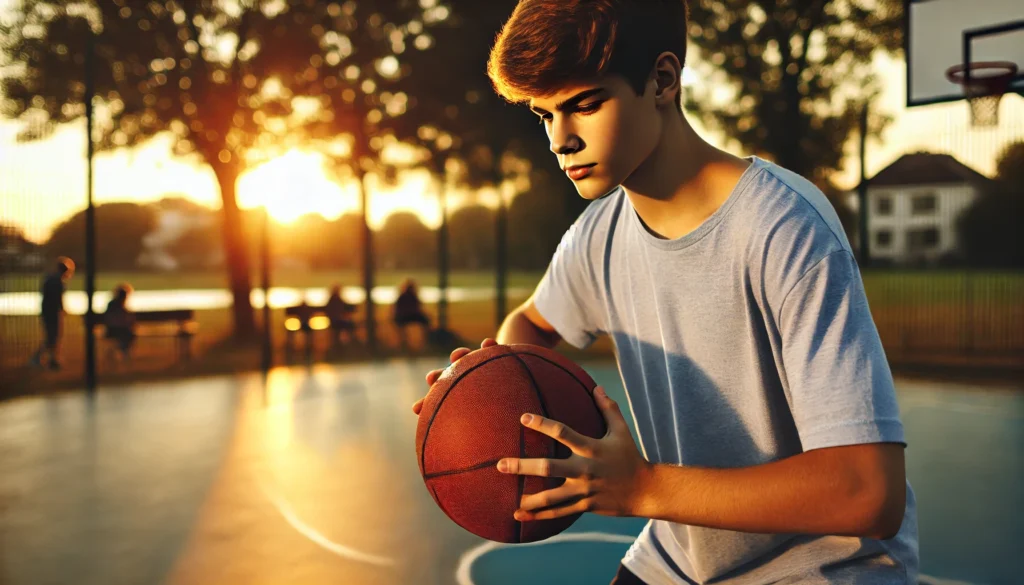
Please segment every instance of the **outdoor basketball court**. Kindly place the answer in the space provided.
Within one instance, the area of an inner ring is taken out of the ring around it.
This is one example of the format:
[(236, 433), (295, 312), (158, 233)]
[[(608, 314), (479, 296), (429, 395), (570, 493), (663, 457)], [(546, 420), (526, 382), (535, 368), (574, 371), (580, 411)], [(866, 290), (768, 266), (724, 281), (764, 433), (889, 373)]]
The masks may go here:
[[(501, 546), (481, 540), (453, 524), (433, 503), (418, 474), (414, 443), (416, 419), (408, 407), (425, 392), (424, 373), (444, 362), (427, 359), (364, 365), (277, 369), (267, 379), (251, 374), (101, 390), (92, 401), (83, 393), (16, 400), (0, 405), (0, 582), (7, 584), (299, 583), (404, 584), (606, 583), (643, 521), (586, 515), (568, 533), (536, 545)], [(900, 381), (899, 396), (909, 441), (908, 474), (918, 496), (923, 570), (928, 576), (979, 584), (1019, 584), (1024, 568), (1019, 546), (1024, 540), (1024, 451), (1024, 394), (1006, 389)], [(613, 363), (584, 364), (593, 377), (625, 406), (623, 390)]]

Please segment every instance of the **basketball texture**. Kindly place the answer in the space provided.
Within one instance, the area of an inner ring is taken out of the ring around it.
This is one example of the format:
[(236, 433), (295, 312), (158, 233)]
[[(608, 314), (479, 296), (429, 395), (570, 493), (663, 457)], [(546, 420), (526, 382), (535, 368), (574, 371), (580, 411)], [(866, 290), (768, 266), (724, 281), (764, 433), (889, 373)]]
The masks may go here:
[(504, 474), (496, 470), (497, 461), (505, 457), (528, 458), (567, 458), (572, 452), (559, 442), (520, 424), (521, 414), (533, 413), (564, 423), (582, 435), (600, 439), (606, 432), (605, 421), (593, 397), (595, 383), (582, 368), (554, 351), (534, 345), (513, 344), (495, 346), (472, 352), (448, 368), (431, 388), (424, 400), (417, 427), (416, 444), (420, 471), (428, 490), (440, 508), (456, 523), (470, 532), (489, 540), (508, 543), (522, 543), (542, 540), (565, 530), (579, 518), (580, 514), (549, 520), (521, 522), (513, 518), (523, 496), (559, 487), (565, 479)]

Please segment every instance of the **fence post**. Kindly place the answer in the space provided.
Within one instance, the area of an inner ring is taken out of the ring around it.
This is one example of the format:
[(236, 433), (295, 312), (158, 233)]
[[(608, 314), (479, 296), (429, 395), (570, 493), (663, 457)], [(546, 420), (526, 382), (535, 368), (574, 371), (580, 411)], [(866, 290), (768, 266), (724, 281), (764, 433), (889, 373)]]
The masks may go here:
[(95, 291), (96, 263), (96, 245), (95, 212), (93, 198), (94, 146), (92, 138), (93, 120), (93, 110), (95, 54), (95, 34), (87, 21), (88, 32), (86, 37), (85, 58), (85, 93), (84, 98), (86, 114), (87, 168), (87, 204), (85, 218), (85, 283), (87, 303), (85, 318), (85, 384), (87, 393), (94, 394), (97, 387), (95, 339), (93, 332), (94, 313), (93, 302)]

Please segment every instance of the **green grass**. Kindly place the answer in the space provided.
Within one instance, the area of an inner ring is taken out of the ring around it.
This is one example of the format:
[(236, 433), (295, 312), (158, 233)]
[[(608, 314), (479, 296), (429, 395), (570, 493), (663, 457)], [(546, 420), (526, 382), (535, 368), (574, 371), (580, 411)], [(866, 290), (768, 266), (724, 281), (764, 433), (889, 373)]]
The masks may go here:
[[(173, 273), (157, 272), (101, 273), (97, 275), (96, 290), (109, 290), (120, 283), (128, 282), (137, 290), (206, 289), (221, 289), (227, 286), (227, 274), (211, 271)], [(346, 286), (361, 286), (363, 277), (360, 270), (319, 271), (277, 270), (271, 276), (271, 286), (301, 288), (326, 287), (336, 282)], [(414, 278), (420, 286), (436, 286), (438, 282), (437, 271), (379, 271), (375, 276), (375, 284), (379, 286), (393, 286), (399, 284), (406, 278)], [(448, 285), (455, 287), (485, 288), (495, 286), (494, 271), (451, 272)], [(0, 292), (37, 292), (40, 285), (40, 275), (26, 275), (0, 276)], [(541, 272), (513, 272), (508, 274), (508, 286), (515, 288), (533, 288), (543, 276)], [(83, 273), (78, 273), (68, 284), (69, 290), (85, 290), (85, 279)], [(254, 273), (252, 281), (254, 288), (260, 284), (260, 276)]]

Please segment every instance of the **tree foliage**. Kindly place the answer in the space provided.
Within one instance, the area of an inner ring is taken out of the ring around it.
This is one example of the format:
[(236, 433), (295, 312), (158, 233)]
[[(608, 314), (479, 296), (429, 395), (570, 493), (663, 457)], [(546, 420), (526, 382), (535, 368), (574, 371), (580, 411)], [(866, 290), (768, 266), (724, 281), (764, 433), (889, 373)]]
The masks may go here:
[[(413, 47), (433, 21), (443, 19), (444, 7), (423, 8), (416, 0), (373, 1), (259, 0), (76, 1), (22, 0), (20, 9), (0, 25), (3, 53), (3, 114), (18, 119), (46, 119), (61, 125), (85, 115), (85, 57), (90, 31), (96, 33), (94, 79), (98, 105), (95, 139), (100, 149), (128, 147), (167, 131), (177, 138), (176, 152), (195, 154), (215, 171), (223, 200), (223, 240), (234, 301), (236, 334), (246, 336), (255, 328), (249, 301), (250, 263), (235, 197), (236, 178), (250, 164), (312, 139), (333, 141), (347, 133), (354, 165), (361, 169), (383, 145), (374, 132), (385, 116), (400, 115), (406, 98), (377, 89), (409, 72), (397, 58)], [(21, 139), (41, 139), (55, 124), (29, 124)]]
[[(861, 105), (877, 96), (881, 87), (870, 65), (876, 51), (895, 52), (902, 48), (902, 4), (900, 0), (690, 0), (690, 41), (701, 57), (697, 70), (701, 80), (687, 104), (688, 109), (748, 150), (767, 157), (797, 173), (819, 182), (843, 166), (844, 146), (857, 129)], [(875, 112), (870, 121), (871, 133), (880, 133), (889, 118)], [(726, 87), (732, 91), (730, 96), (717, 95)]]
[(1024, 223), (1024, 142), (1016, 142), (1009, 145), (1000, 153), (997, 163), (997, 174), (989, 186), (972, 206), (960, 216), (957, 226), (963, 246), (963, 254), (972, 267), (1024, 268), (1024, 239), (1021, 228)]
[[(133, 203), (107, 203), (95, 207), (97, 269), (105, 271), (129, 271), (137, 268), (137, 262), (144, 248), (143, 237), (155, 228), (155, 217), (152, 207)], [(84, 261), (85, 241), (85, 210), (76, 213), (56, 227), (44, 247), (49, 257), (66, 256), (80, 264)]]

